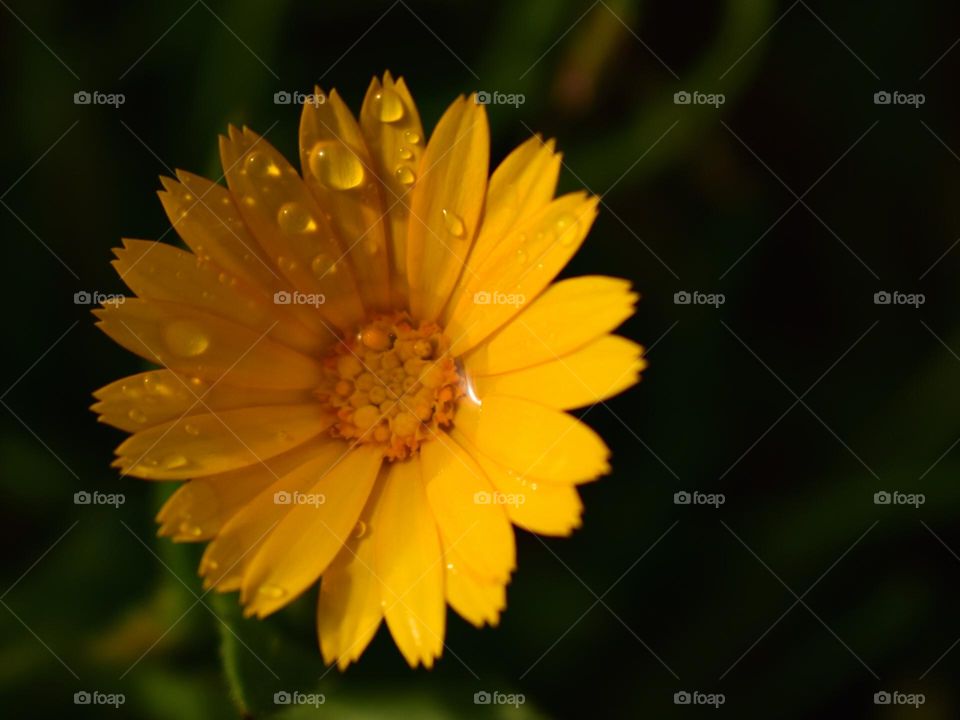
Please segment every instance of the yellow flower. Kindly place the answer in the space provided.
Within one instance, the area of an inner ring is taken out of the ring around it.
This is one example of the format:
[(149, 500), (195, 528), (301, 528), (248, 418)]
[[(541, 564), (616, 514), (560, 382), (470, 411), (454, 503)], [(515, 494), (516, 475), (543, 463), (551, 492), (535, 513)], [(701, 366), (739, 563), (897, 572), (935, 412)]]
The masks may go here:
[(597, 199), (579, 191), (554, 198), (561, 157), (537, 136), (511, 152), (488, 179), (489, 132), (484, 105), (460, 96), (443, 115), (428, 142), (406, 84), (387, 75), (371, 82), (357, 121), (335, 91), (304, 104), (299, 136), (302, 175), (254, 131), (230, 128), (220, 147), (227, 188), (187, 172), (162, 180), (161, 202), (190, 252), (159, 242), (125, 240), (113, 264), (136, 297), (98, 309), (99, 326), (123, 347), (166, 368), (121, 379), (95, 393), (100, 420), (133, 434), (117, 448), (116, 468), (141, 479), (185, 481), (157, 515), (161, 533), (179, 541), (209, 541), (199, 569), (207, 588), (239, 592), (247, 614), (264, 618), (320, 581), (317, 622), (322, 657), (344, 668), (359, 657), (384, 619), (408, 664), (430, 666), (442, 652), (447, 604), (475, 626), (497, 624), (515, 559), (513, 525), (544, 535), (567, 535), (580, 524), (581, 503), (575, 486), (608, 472), (608, 450), (598, 435), (564, 410), (594, 404), (634, 384), (645, 364), (640, 346), (609, 333), (632, 313), (636, 297), (624, 280), (591, 275), (550, 284), (582, 243), (596, 214)]

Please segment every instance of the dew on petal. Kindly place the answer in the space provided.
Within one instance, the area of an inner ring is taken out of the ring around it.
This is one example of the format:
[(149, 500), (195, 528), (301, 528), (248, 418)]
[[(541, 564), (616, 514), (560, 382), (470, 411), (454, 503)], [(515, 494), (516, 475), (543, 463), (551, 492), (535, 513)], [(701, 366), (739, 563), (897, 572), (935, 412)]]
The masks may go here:
[(289, 202), (282, 205), (278, 211), (277, 218), (277, 222), (280, 228), (284, 233), (291, 234), (301, 234), (313, 232), (317, 230), (317, 224), (310, 212), (298, 202)]
[(187, 434), (195, 437), (200, 434), (200, 430), (194, 425), (190, 423), (186, 423), (184, 426), (184, 430)]
[(404, 138), (408, 143), (412, 145), (416, 145), (420, 143), (421, 139), (420, 135), (414, 132), (408, 130), (404, 132)]
[(325, 254), (318, 254), (311, 262), (311, 269), (318, 278), (322, 278), (328, 274), (332, 274), (336, 272), (337, 268), (336, 260)]
[(410, 160), (413, 156), (413, 152), (409, 148), (401, 147), (398, 152), (400, 158), (404, 160)]
[(147, 422), (147, 417), (142, 411), (135, 409), (131, 409), (128, 413), (128, 418), (134, 422), (141, 424)]
[(258, 589), (258, 593), (270, 599), (282, 599), (287, 593), (286, 589), (274, 584), (263, 584)]
[(555, 229), (557, 233), (560, 244), (564, 246), (569, 246), (575, 241), (578, 228), (578, 223), (575, 217), (569, 214), (563, 214), (555, 221)]
[(373, 99), (376, 113), (379, 120), (388, 123), (395, 122), (401, 119), (405, 113), (403, 102), (399, 95), (392, 90), (385, 88), (375, 94)]
[(405, 165), (399, 165), (395, 171), (395, 175), (399, 181), (401, 183), (405, 185), (412, 185), (416, 178), (415, 174), (411, 168)]
[(196, 323), (185, 320), (177, 320), (169, 324), (164, 331), (164, 340), (171, 351), (178, 356), (186, 358), (195, 357), (204, 353), (209, 346), (209, 339), (202, 329)]
[(273, 178), (282, 176), (280, 169), (269, 156), (257, 151), (253, 151), (247, 157), (245, 163), (245, 170), (254, 176), (260, 178)]
[(342, 143), (334, 141), (322, 141), (313, 146), (309, 154), (309, 166), (311, 171), (320, 181), (325, 186), (334, 190), (348, 190), (358, 187), (364, 181), (364, 168), (359, 158), (346, 146)]
[(455, 237), (459, 238), (464, 236), (465, 231), (465, 226), (463, 220), (457, 214), (450, 210), (446, 209), (442, 209), (442, 215), (444, 220), (444, 224), (448, 232)]
[(172, 470), (185, 467), (189, 462), (187, 458), (181, 454), (176, 453), (163, 457), (161, 464), (164, 470)]

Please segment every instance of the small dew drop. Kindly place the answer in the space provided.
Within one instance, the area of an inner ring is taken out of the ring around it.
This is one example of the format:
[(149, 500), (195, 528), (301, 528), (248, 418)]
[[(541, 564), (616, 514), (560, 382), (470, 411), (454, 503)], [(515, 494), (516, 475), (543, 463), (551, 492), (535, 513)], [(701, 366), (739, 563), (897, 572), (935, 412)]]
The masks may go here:
[(410, 160), (413, 156), (413, 152), (409, 148), (401, 147), (398, 152), (400, 158), (404, 160)]
[(184, 430), (187, 434), (195, 437), (199, 435), (200, 431), (198, 427), (190, 423), (186, 423), (184, 426)]
[(263, 584), (258, 589), (258, 593), (270, 599), (281, 599), (288, 593), (285, 589), (277, 585), (271, 584)]
[(445, 226), (448, 232), (455, 237), (459, 238), (463, 237), (465, 230), (464, 222), (459, 216), (450, 210), (446, 209), (442, 209), (442, 214)]
[(375, 94), (373, 99), (376, 115), (382, 122), (389, 123), (399, 121), (403, 116), (405, 111), (402, 99), (395, 91), (385, 88)]
[(395, 171), (395, 175), (399, 182), (405, 185), (412, 185), (414, 182), (416, 177), (412, 169), (405, 165), (399, 165)]
[(194, 525), (187, 521), (184, 521), (179, 524), (178, 529), (180, 534), (192, 537), (198, 537), (202, 535), (202, 530), (198, 525)]
[(164, 332), (164, 340), (171, 351), (176, 355), (186, 358), (196, 357), (204, 353), (209, 346), (209, 338), (197, 324), (187, 320), (179, 320), (169, 323)]
[(420, 135), (414, 132), (408, 130), (404, 132), (404, 137), (407, 142), (412, 145), (416, 145), (420, 143), (421, 139)]
[(311, 265), (311, 269), (318, 278), (322, 278), (327, 275), (335, 273), (337, 269), (337, 265), (335, 260), (329, 256), (324, 254), (319, 254), (313, 258)]
[(367, 532), (368, 528), (367, 524), (363, 521), (358, 521), (357, 526), (356, 524), (354, 535), (356, 538), (360, 538), (364, 536)]
[(277, 222), (280, 228), (284, 233), (291, 234), (303, 234), (313, 232), (317, 230), (317, 224), (310, 212), (300, 204), (295, 202), (288, 202), (281, 206), (277, 215)]
[(518, 263), (522, 265), (526, 263), (528, 259), (528, 255), (526, 251), (522, 249), (517, 249), (516, 256)]
[(578, 228), (578, 222), (572, 215), (564, 214), (559, 217), (555, 224), (555, 228), (558, 238), (559, 243), (564, 246), (569, 246), (575, 241)]
[(141, 424), (147, 421), (147, 416), (141, 411), (137, 409), (131, 409), (128, 413), (129, 419), (137, 423)]
[(256, 177), (262, 178), (273, 177), (273, 178), (281, 176), (280, 168), (265, 154), (258, 151), (253, 151), (247, 157), (245, 163), (245, 169), (250, 173)]
[(364, 180), (364, 168), (359, 158), (346, 146), (342, 143), (334, 141), (323, 141), (317, 143), (310, 151), (308, 163), (311, 171), (320, 181), (325, 186), (334, 190), (348, 190), (358, 187)]
[(185, 467), (189, 462), (186, 457), (180, 454), (171, 454), (171, 455), (164, 457), (161, 462), (162, 467), (166, 470), (173, 470)]

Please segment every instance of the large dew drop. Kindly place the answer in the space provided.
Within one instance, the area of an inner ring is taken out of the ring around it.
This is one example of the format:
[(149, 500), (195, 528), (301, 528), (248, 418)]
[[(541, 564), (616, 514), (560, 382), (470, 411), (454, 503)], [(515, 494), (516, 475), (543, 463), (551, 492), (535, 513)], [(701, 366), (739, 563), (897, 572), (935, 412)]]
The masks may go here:
[(463, 221), (457, 214), (450, 210), (446, 209), (441, 209), (445, 227), (449, 233), (455, 237), (460, 238), (464, 236), (465, 232), (465, 226)]
[(248, 173), (257, 178), (273, 178), (281, 176), (280, 168), (266, 155), (258, 151), (254, 151), (247, 156), (245, 162), (245, 169)]
[(358, 187), (364, 181), (364, 168), (359, 158), (347, 147), (341, 143), (334, 141), (323, 141), (317, 143), (311, 150), (309, 156), (309, 166), (311, 171), (320, 181), (325, 186), (334, 190), (348, 190)]
[(181, 357), (188, 358), (199, 356), (205, 352), (209, 346), (209, 339), (202, 329), (196, 323), (186, 320), (178, 320), (170, 323), (164, 331), (164, 339), (171, 352)]
[(384, 89), (374, 95), (374, 104), (376, 115), (382, 122), (390, 123), (400, 120), (404, 114), (404, 108), (403, 103), (399, 95), (391, 89)]
[(282, 205), (278, 211), (277, 218), (277, 222), (282, 232), (289, 234), (299, 234), (310, 233), (316, 231), (318, 226), (310, 212), (300, 204), (295, 202), (289, 202)]

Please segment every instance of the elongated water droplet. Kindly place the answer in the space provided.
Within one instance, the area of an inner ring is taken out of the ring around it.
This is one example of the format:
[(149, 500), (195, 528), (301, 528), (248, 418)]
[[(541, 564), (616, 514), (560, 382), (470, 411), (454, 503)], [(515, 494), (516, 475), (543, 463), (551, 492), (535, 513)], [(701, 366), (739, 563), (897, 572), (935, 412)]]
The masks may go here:
[(569, 214), (563, 214), (556, 220), (555, 227), (559, 243), (564, 246), (568, 246), (575, 241), (578, 228), (578, 223), (575, 217)]
[(395, 122), (402, 118), (404, 114), (404, 108), (402, 100), (396, 92), (389, 89), (385, 88), (375, 94), (373, 99), (375, 111), (379, 120), (386, 123)]
[(442, 209), (442, 214), (445, 226), (448, 232), (455, 237), (459, 238), (463, 236), (465, 232), (465, 227), (462, 219), (457, 214), (450, 210), (446, 209)]
[(273, 178), (281, 176), (280, 168), (265, 154), (258, 151), (253, 151), (247, 157), (245, 163), (245, 168), (247, 172), (258, 178)]
[(167, 470), (172, 470), (181, 468), (186, 466), (189, 462), (185, 456), (176, 453), (164, 457), (161, 462), (162, 467)]
[(209, 346), (209, 339), (201, 328), (196, 324), (187, 320), (178, 320), (169, 324), (164, 331), (164, 338), (167, 345), (174, 354), (186, 358), (195, 357), (204, 353)]
[(277, 215), (277, 221), (280, 228), (283, 232), (290, 234), (301, 234), (313, 232), (317, 230), (317, 224), (310, 212), (300, 204), (295, 202), (288, 202), (281, 206)]
[(410, 160), (413, 156), (413, 152), (409, 148), (401, 147), (398, 152), (400, 158), (404, 160)]
[(404, 132), (404, 138), (408, 143), (412, 145), (416, 145), (420, 143), (421, 139), (420, 135), (414, 132), (408, 130)]
[(311, 171), (320, 181), (325, 186), (334, 190), (349, 190), (357, 187), (364, 181), (364, 169), (360, 160), (350, 149), (340, 142), (332, 141), (323, 141), (318, 143), (310, 150), (309, 165)]
[(408, 185), (408, 186), (413, 184), (416, 177), (412, 169), (405, 165), (401, 165), (396, 168), (395, 175), (401, 184)]
[(284, 597), (287, 593), (286, 589), (274, 584), (265, 584), (258, 587), (258, 592), (265, 597), (272, 599), (279, 599)]
[(354, 534), (356, 538), (362, 538), (366, 533), (368, 528), (366, 523), (363, 521), (358, 521), (357, 525), (356, 525)]

